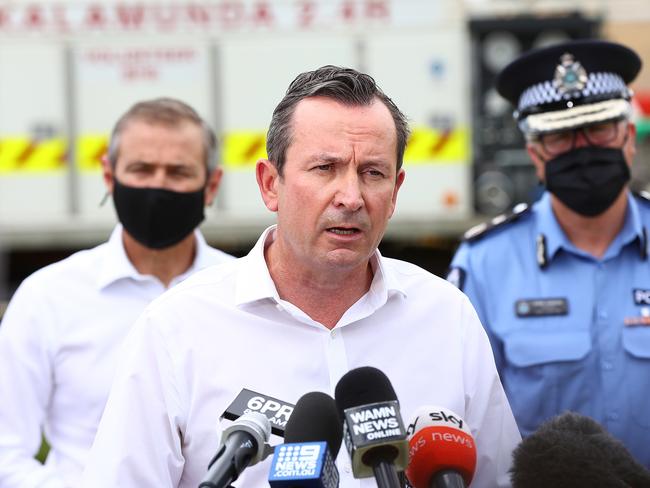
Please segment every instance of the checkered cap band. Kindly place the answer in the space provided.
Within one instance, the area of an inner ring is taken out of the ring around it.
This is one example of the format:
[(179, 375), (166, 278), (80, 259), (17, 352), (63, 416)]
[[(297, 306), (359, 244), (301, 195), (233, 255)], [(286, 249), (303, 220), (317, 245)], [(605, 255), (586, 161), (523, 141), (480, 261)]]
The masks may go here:
[(627, 93), (628, 90), (623, 80), (620, 76), (613, 73), (605, 72), (598, 72), (596, 73), (590, 73), (585, 87), (580, 91), (571, 91), (564, 93), (559, 92), (553, 84), (552, 80), (545, 81), (532, 86), (525, 90), (522, 94), (519, 100), (518, 111), (521, 113), (532, 107), (540, 106), (551, 103), (560, 102), (564, 100), (576, 100), (583, 98), (594, 96), (618, 93)]

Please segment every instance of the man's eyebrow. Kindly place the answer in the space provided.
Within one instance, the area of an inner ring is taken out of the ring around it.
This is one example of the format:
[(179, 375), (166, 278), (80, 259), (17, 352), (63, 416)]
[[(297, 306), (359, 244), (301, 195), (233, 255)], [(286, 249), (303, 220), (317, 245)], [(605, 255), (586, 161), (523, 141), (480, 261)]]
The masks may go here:
[(125, 163), (125, 167), (128, 168), (134, 166), (152, 166), (154, 163), (149, 162), (141, 160), (133, 160)]
[(316, 162), (329, 163), (334, 164), (344, 162), (343, 158), (330, 154), (324, 153), (320, 153), (314, 155), (309, 158), (309, 162)]
[[(314, 162), (334, 164), (347, 162), (348, 160), (335, 155), (324, 153), (314, 155), (307, 160), (310, 162)], [(359, 164), (363, 166), (373, 165), (390, 166), (391, 162), (381, 158), (368, 158)]]
[[(187, 162), (180, 162), (176, 162), (162, 165), (166, 168), (171, 169), (194, 169), (195, 165)], [(124, 163), (127, 168), (133, 166), (145, 166), (149, 167), (154, 166), (158, 166), (159, 164), (155, 162), (146, 161), (142, 160), (135, 160)]]

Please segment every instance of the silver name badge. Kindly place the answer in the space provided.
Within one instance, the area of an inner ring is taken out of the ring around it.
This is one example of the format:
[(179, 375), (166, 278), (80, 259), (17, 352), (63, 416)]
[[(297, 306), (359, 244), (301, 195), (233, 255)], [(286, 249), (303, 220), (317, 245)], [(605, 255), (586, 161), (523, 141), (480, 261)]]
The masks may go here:
[(517, 300), (515, 304), (515, 312), (518, 317), (538, 317), (547, 316), (568, 315), (568, 301), (564, 298), (551, 298), (549, 299), (537, 299)]

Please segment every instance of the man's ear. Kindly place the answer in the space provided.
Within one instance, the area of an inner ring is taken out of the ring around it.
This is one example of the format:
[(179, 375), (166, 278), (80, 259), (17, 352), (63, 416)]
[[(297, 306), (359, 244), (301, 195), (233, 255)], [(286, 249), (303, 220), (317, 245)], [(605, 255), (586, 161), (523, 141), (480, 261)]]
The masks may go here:
[(629, 167), (631, 167), (633, 163), (636, 152), (636, 127), (634, 123), (628, 121), (627, 133), (626, 140), (623, 147), (623, 152), (625, 156), (626, 161)]
[(397, 174), (392, 196), (391, 201), (392, 208), (391, 208), (389, 217), (392, 217), (396, 207), (397, 197), (399, 190), (404, 182), (405, 176), (405, 171), (402, 167)]
[(111, 164), (108, 158), (108, 154), (104, 154), (101, 158), (102, 168), (102, 174), (105, 185), (107, 189), (107, 194), (113, 194), (114, 178), (114, 172)]
[(205, 205), (208, 206), (212, 204), (217, 194), (223, 174), (222, 168), (216, 166), (208, 176), (205, 188)]
[(280, 178), (280, 176), (276, 167), (272, 162), (267, 159), (258, 159), (256, 166), (256, 177), (260, 192), (265, 205), (270, 211), (275, 212), (278, 210), (278, 185)]

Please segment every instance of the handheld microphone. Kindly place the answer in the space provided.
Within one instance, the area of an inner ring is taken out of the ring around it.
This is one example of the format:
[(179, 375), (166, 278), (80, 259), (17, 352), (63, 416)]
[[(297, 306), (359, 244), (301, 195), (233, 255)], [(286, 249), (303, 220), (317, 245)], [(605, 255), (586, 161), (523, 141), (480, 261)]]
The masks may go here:
[(253, 465), (266, 458), (271, 452), (267, 443), (270, 438), (271, 428), (269, 420), (265, 415), (255, 412), (250, 412), (242, 416), (224, 430), (221, 445), (219, 449), (209, 465), (207, 474), (198, 488), (225, 488), (235, 481), (246, 467)]
[(395, 392), (389, 380), (383, 372), (373, 367), (362, 367), (350, 371), (341, 378), (335, 389), (335, 399), (343, 421), (343, 433), (346, 446), (351, 457), (353, 474), (355, 478), (375, 477), (379, 488), (391, 488), (400, 486), (397, 470), (401, 471), (405, 469), (408, 462), (408, 443)]
[(408, 426), (410, 463), (406, 470), (407, 479), (414, 488), (466, 488), (471, 483), (476, 466), (477, 456), (475, 443), (469, 428), (460, 416), (448, 409), (436, 406), (427, 406), (419, 408)]
[(285, 444), (276, 446), (269, 477), (269, 485), (275, 488), (337, 488), (339, 484), (339, 475), (334, 462), (339, 450), (342, 438), (342, 425), (335, 402), (329, 395), (319, 392), (311, 392), (304, 395), (298, 400), (285, 428)]
[(513, 463), (510, 471), (513, 488), (531, 488), (564, 487), (579, 488), (607, 487), (611, 488), (650, 487), (650, 472), (635, 459), (620, 441), (611, 436), (603, 427), (591, 418), (572, 412), (567, 412), (546, 421), (533, 433), (524, 439), (513, 452)]

